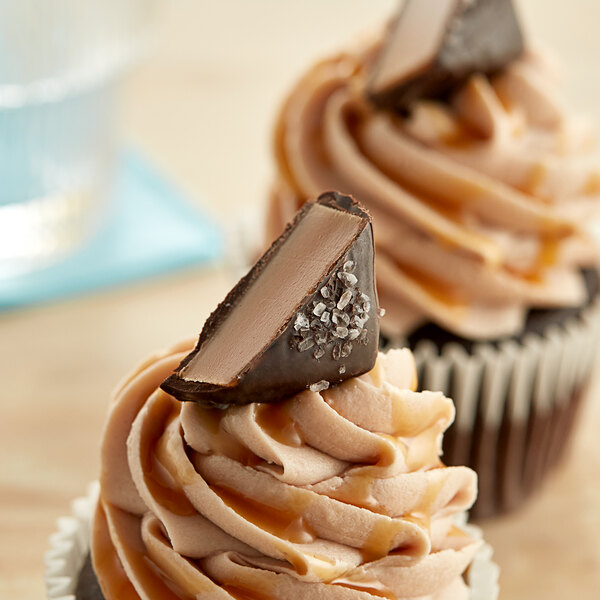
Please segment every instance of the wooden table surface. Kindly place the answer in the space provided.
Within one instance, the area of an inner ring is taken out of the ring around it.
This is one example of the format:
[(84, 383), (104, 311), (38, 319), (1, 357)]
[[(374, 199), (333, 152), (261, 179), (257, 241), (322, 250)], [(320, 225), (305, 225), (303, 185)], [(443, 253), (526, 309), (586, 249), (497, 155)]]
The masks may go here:
[[(9, 600), (44, 598), (42, 557), (57, 516), (68, 513), (70, 500), (81, 494), (98, 473), (98, 446), (109, 393), (119, 379), (150, 352), (197, 333), (207, 315), (231, 285), (232, 269), (214, 267), (165, 276), (148, 282), (33, 309), (23, 309), (0, 315), (0, 597)], [(223, 218), (259, 210), (269, 182), (269, 130), (275, 108), (287, 86), (310, 60), (380, 20), (396, 2), (392, 0), (303, 0), (302, 4), (274, 0), (229, 0), (221, 2), (172, 0), (159, 17), (156, 52), (127, 82), (123, 96), (122, 127), (127, 140), (141, 148), (185, 189)], [(500, 567), (503, 600), (562, 599), (590, 600), (600, 598), (600, 422), (600, 377), (590, 391), (580, 421), (578, 435), (567, 458), (539, 495), (516, 513), (483, 525)], [(578, 0), (565, 3), (529, 0), (521, 3), (531, 31), (557, 49), (568, 64), (566, 89), (572, 103), (600, 120), (600, 88), (593, 74), (600, 51), (598, 29), (600, 3)]]

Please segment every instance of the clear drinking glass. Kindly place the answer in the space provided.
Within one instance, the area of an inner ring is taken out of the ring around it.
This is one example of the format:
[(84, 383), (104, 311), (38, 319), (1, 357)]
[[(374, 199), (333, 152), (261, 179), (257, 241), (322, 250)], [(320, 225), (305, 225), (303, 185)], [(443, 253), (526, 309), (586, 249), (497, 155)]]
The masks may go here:
[(121, 75), (137, 56), (144, 45), (155, 0), (0, 0), (0, 286), (2, 279), (52, 262), (70, 250), (97, 228), (107, 207), (107, 194), (116, 160), (115, 100)]

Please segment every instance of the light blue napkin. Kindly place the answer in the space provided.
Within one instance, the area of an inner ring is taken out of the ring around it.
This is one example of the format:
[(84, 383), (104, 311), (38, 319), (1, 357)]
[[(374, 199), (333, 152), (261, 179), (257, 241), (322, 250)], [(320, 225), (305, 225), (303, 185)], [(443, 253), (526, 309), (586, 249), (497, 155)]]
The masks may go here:
[(221, 256), (223, 247), (221, 231), (213, 221), (188, 202), (176, 188), (139, 155), (131, 151), (123, 154), (115, 182), (111, 221), (83, 247), (59, 263), (42, 270), (0, 282), (0, 310), (72, 296), (181, 268), (215, 260)]

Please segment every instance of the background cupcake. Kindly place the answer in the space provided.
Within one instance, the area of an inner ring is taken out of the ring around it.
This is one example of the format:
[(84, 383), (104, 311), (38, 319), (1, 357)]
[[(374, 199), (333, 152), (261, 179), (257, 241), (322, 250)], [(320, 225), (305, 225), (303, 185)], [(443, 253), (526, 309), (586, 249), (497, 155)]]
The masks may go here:
[(458, 423), (445, 443), (445, 460), (468, 464), (478, 470), (482, 484), (475, 512), (482, 517), (514, 507), (530, 493), (561, 455), (592, 366), (598, 335), (596, 245), (586, 230), (598, 211), (600, 172), (592, 157), (594, 142), (588, 122), (571, 116), (561, 105), (556, 65), (546, 55), (523, 43), (510, 2), (472, 3), (463, 13), (460, 2), (439, 26), (435, 59), (419, 67), (421, 80), (435, 72), (446, 43), (470, 29), (460, 23), (475, 23), (483, 35), (490, 23), (499, 25), (493, 31), (511, 41), (502, 65), (487, 66), (476, 57), (469, 72), (462, 71), (448, 84), (421, 85), (417, 91), (402, 81), (404, 94), (378, 94), (377, 79), (388, 64), (397, 64), (403, 24), (410, 23), (422, 32), (426, 25), (411, 1), (378, 39), (318, 63), (300, 80), (281, 110), (274, 136), (278, 171), (268, 218), (271, 234), (309, 197), (331, 188), (354, 194), (370, 210), (375, 226), (379, 296), (386, 313), (381, 326), (389, 344), (409, 344), (416, 353), (423, 389), (438, 389), (455, 397)]

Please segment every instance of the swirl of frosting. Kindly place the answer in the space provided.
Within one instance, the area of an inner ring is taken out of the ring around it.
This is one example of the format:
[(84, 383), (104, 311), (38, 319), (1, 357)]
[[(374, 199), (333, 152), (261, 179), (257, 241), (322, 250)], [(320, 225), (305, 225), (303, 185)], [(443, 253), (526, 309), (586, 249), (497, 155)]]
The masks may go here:
[(157, 388), (188, 351), (183, 346), (145, 363), (116, 393), (103, 438), (100, 500), (94, 522), (92, 545), (94, 568), (107, 600), (156, 599), (328, 599), (411, 598), (460, 599), (469, 597), (462, 575), (480, 545), (453, 523), (455, 515), (471, 507), (476, 494), (476, 473), (465, 467), (444, 467), (439, 458), (442, 435), (455, 416), (452, 402), (440, 393), (415, 393), (415, 367), (409, 350), (396, 350), (380, 355), (373, 371), (321, 393), (306, 391), (278, 404), (252, 404), (219, 411), (181, 403)]
[(330, 188), (354, 195), (372, 214), (374, 222), (380, 302), (387, 312), (381, 326), (388, 335), (403, 335), (427, 320), (470, 339), (490, 339), (521, 331), (528, 307), (577, 306), (586, 299), (580, 268), (597, 262), (597, 249), (584, 226), (598, 211), (600, 192), (600, 170), (591, 157), (593, 142), (589, 123), (568, 116), (557, 99), (556, 79), (552, 66), (544, 55), (531, 51), (494, 78), (474, 75), (448, 102), (421, 100), (406, 117), (372, 107), (365, 99), (366, 74), (378, 50), (375, 44), (363, 51), (348, 52), (317, 64), (300, 80), (281, 110), (274, 137), (278, 171), (269, 214), (269, 232), (278, 232), (304, 201)]

